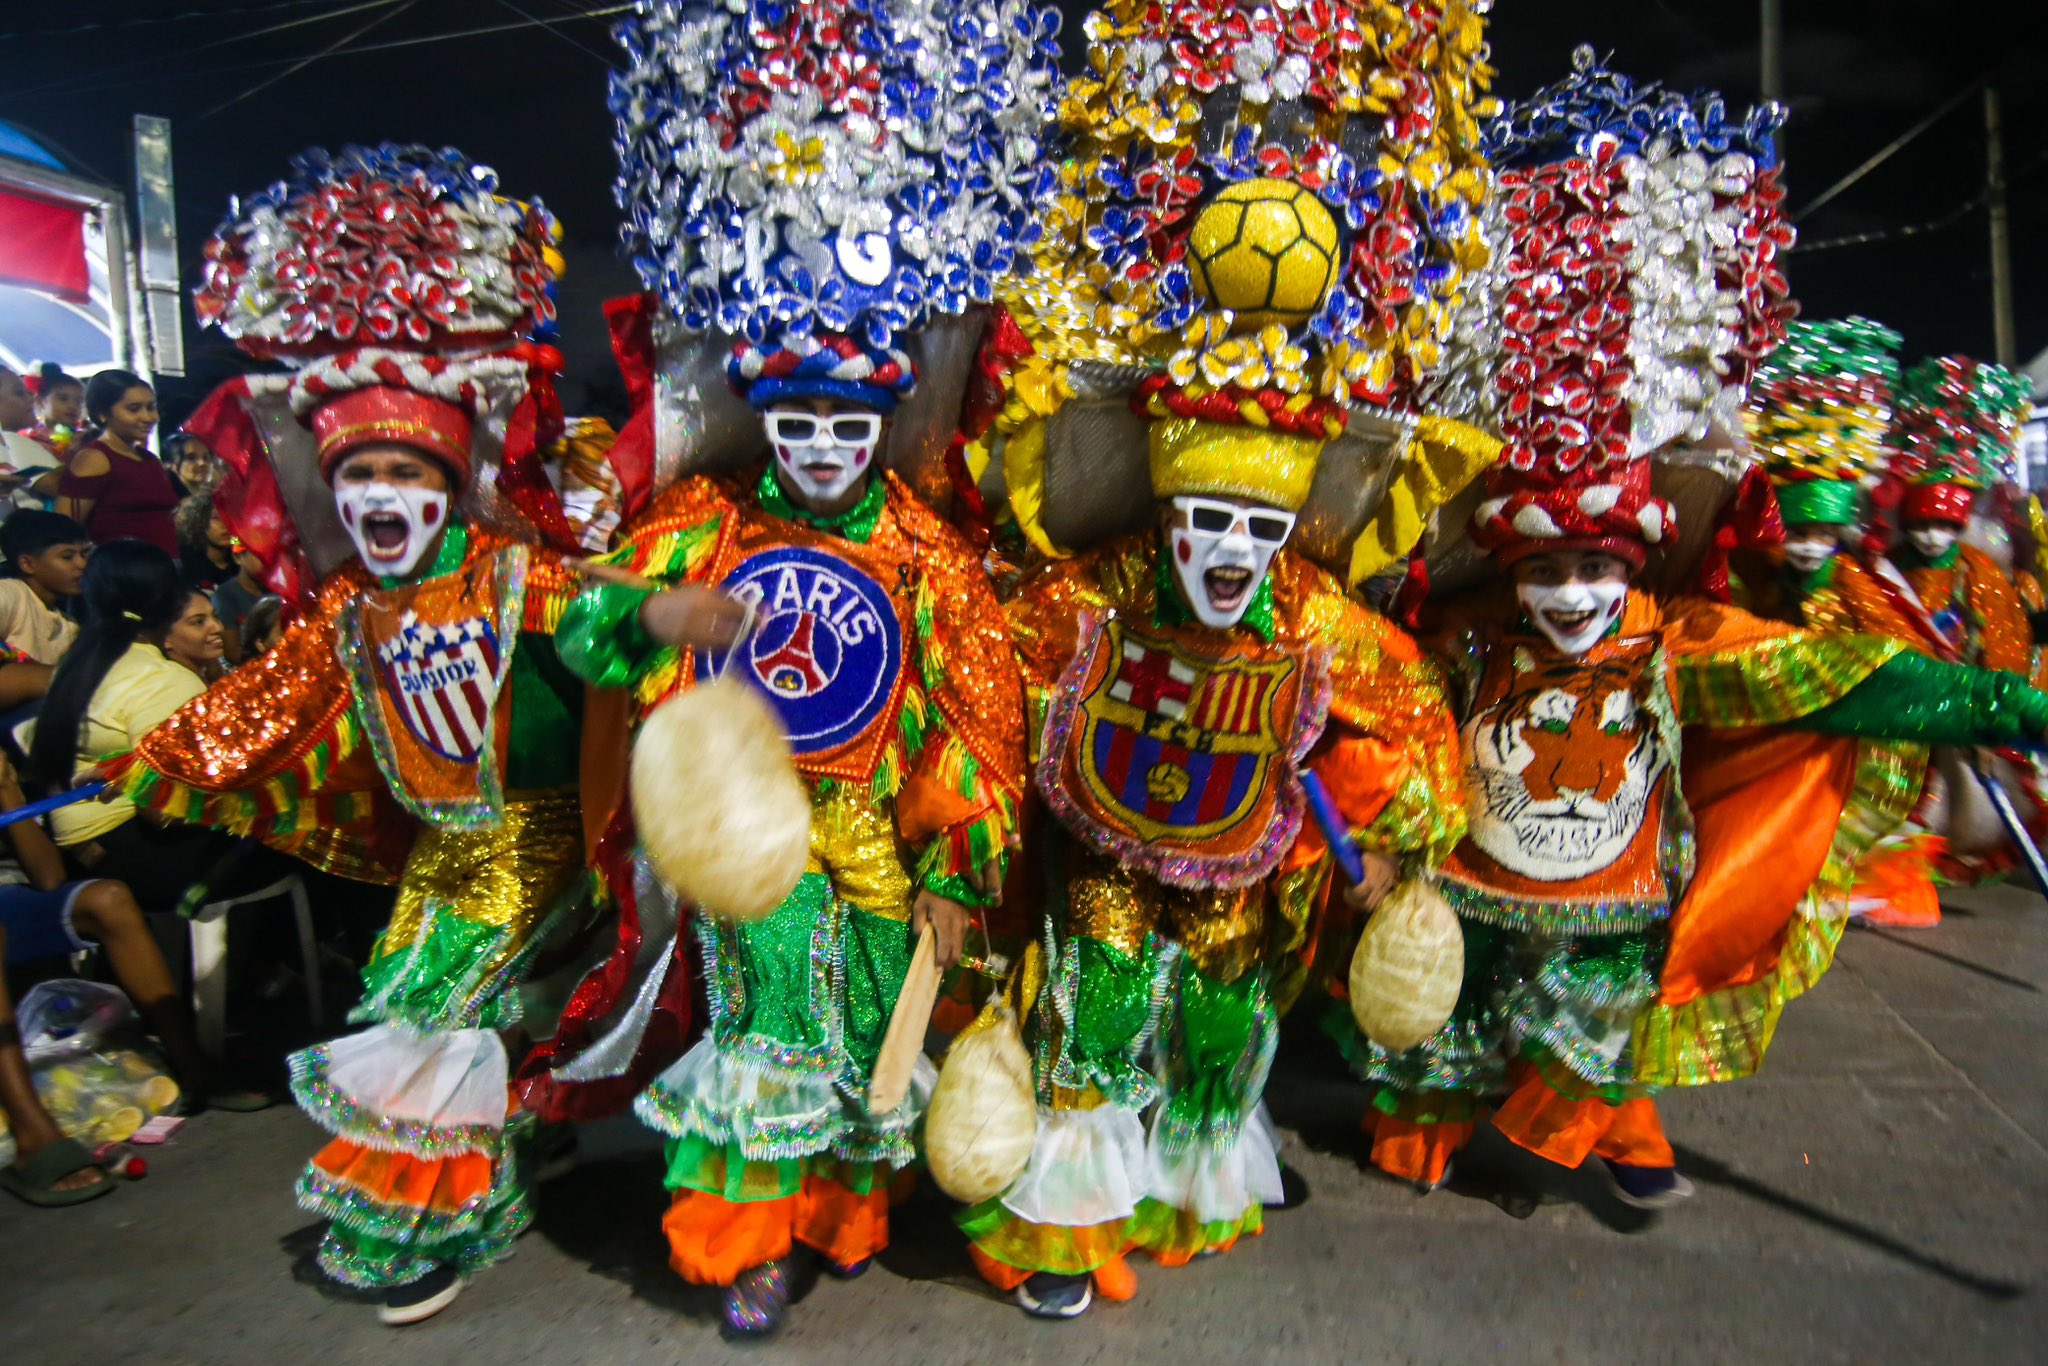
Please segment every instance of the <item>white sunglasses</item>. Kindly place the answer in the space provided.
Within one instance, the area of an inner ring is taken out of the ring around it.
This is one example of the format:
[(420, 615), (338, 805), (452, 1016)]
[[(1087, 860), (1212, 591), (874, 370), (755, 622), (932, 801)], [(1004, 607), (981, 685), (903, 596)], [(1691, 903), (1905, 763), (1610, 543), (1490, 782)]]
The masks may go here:
[(871, 446), (878, 440), (883, 419), (874, 413), (849, 413), (823, 417), (810, 413), (791, 411), (771, 411), (766, 416), (766, 428), (771, 441), (779, 445), (794, 446), (833, 444)]
[(1242, 525), (1250, 539), (1263, 546), (1277, 548), (1285, 544), (1296, 524), (1295, 514), (1266, 508), (1249, 508), (1222, 501), (1192, 496), (1183, 496), (1173, 499), (1175, 506), (1185, 513), (1191, 530), (1208, 535), (1223, 536)]

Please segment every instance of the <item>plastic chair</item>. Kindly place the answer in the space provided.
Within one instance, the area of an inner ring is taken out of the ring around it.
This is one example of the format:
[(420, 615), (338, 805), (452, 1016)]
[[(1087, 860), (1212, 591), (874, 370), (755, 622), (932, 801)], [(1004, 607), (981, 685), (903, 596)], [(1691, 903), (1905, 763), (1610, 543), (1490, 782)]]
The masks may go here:
[(189, 923), (193, 986), (193, 1004), (200, 1044), (209, 1056), (220, 1057), (224, 1045), (226, 1028), (228, 912), (235, 908), (284, 897), (290, 898), (297, 925), (309, 1013), (316, 1029), (322, 1024), (322, 979), (309, 899), (301, 877), (295, 872), (259, 890), (203, 904)]

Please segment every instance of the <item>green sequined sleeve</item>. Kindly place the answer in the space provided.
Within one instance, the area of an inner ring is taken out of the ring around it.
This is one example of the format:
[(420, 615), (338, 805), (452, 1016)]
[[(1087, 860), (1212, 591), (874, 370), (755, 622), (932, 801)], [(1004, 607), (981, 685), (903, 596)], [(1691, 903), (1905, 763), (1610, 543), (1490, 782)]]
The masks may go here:
[(651, 595), (648, 590), (602, 582), (583, 591), (565, 610), (554, 639), (562, 662), (582, 681), (597, 687), (628, 687), (638, 682), (664, 651), (647, 633), (640, 620), (640, 609)]
[(1915, 654), (1901, 654), (1890, 659), (1844, 697), (1798, 722), (1801, 727), (1827, 733), (1937, 744), (1993, 744), (2041, 738), (2048, 729), (2048, 695), (2034, 689), (2017, 675), (1948, 663)]

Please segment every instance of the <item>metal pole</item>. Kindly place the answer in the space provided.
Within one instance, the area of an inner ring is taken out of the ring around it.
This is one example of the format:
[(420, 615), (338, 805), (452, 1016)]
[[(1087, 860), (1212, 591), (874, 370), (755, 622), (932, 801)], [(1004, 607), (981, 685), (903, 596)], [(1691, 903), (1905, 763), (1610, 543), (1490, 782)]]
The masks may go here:
[[(1760, 96), (1763, 101), (1781, 101), (1784, 97), (1783, 68), (1783, 25), (1782, 0), (1760, 0)], [(1780, 167), (1784, 165), (1785, 137), (1782, 128), (1777, 137)], [(1780, 169), (1781, 180), (1785, 172)]]
[(1991, 264), (1996, 362), (2008, 367), (2017, 364), (2010, 226), (2003, 152), (2002, 115), (1998, 89), (1987, 85), (1983, 93), (1986, 145), (1986, 194), (1989, 211)]

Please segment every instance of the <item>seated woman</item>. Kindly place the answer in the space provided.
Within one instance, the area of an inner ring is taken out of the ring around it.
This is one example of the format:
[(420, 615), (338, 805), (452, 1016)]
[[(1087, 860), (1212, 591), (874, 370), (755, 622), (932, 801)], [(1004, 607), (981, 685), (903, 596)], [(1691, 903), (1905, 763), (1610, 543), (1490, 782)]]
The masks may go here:
[[(131, 893), (122, 883), (105, 879), (67, 883), (63, 859), (39, 824), (23, 820), (4, 829), (29, 885), (0, 887), (0, 958), (9, 967), (100, 946), (115, 978), (158, 1039), (191, 1107), (207, 1105), (211, 1088), (210, 1068), (197, 1043), (189, 1011)], [(107, 1193), (113, 1185), (81, 1145), (63, 1136), (34, 1090), (4, 977), (0, 977), (0, 1104), (18, 1146), (14, 1165), (0, 1169), (0, 1186), (29, 1204), (48, 1207), (80, 1203)], [(12, 766), (0, 756), (0, 813), (20, 807), (25, 800)], [(220, 1108), (257, 1109), (265, 1098), (240, 1093), (211, 1097)]]
[[(168, 553), (136, 540), (116, 540), (97, 549), (80, 584), (87, 616), (76, 640), (53, 676), (29, 743), (29, 771), (57, 791), (86, 779), (101, 759), (128, 752), (143, 736), (204, 690), (222, 655), (221, 631), (207, 598), (185, 585)], [(115, 878), (128, 883), (147, 912), (171, 912), (193, 885), (205, 880), (216, 896), (251, 889), (276, 865), (259, 855), (220, 878), (207, 876), (240, 842), (226, 833), (190, 826), (168, 826), (122, 798), (61, 807), (51, 818), (52, 833), (76, 875)]]

